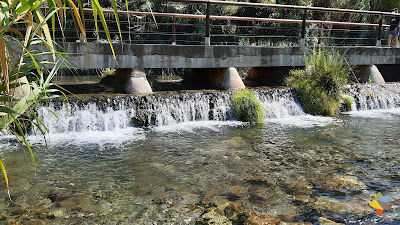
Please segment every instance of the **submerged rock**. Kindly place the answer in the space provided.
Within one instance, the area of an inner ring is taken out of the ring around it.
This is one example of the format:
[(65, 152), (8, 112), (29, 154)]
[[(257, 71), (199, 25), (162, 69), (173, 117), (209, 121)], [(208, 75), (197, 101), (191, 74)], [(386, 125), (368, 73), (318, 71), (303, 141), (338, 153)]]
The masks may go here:
[(264, 215), (249, 211), (248, 211), (239, 215), (239, 224), (254, 225), (278, 225), (281, 220), (282, 219), (278, 218), (268, 215)]
[(206, 224), (223, 225), (228, 225), (233, 223), (225, 216), (217, 212), (218, 211), (216, 207), (208, 212), (202, 215), (200, 219), (197, 220), (195, 224)]
[(203, 207), (192, 204), (188, 204), (187, 206), (186, 204), (186, 209), (191, 210), (189, 211), (199, 212), (203, 212), (205, 211), (205, 207), (204, 209)]
[(233, 203), (230, 203), (225, 207), (224, 212), (225, 216), (229, 219), (233, 221), (236, 221), (238, 218), (239, 208), (237, 204)]
[(239, 186), (232, 186), (230, 189), (230, 191), (227, 196), (228, 199), (232, 201), (233, 201), (237, 200), (242, 199), (247, 195), (248, 195), (248, 191), (245, 187)]
[(323, 217), (319, 217), (318, 220), (318, 222), (322, 225), (342, 225), (342, 223), (337, 223), (333, 221)]
[(307, 194), (311, 193), (313, 187), (312, 184), (305, 180), (286, 180), (281, 186), (286, 193), (291, 194)]
[(60, 208), (56, 209), (55, 209), (49, 212), (48, 215), (51, 216), (59, 218), (69, 218), (68, 214), (67, 216), (64, 210), (62, 209), (58, 209)]
[(354, 192), (359, 192), (366, 189), (366, 185), (362, 182), (358, 180), (359, 179), (355, 176), (343, 175), (337, 175), (337, 176), (326, 178), (316, 182), (320, 185), (327, 189), (328, 191), (339, 192), (346, 194), (348, 193), (351, 194)]
[(356, 200), (347, 200), (330, 198), (330, 197), (323, 196), (316, 199), (314, 207), (317, 211), (322, 212), (343, 212), (353, 214), (362, 214), (371, 212), (371, 210), (369, 206), (368, 207), (368, 202)]

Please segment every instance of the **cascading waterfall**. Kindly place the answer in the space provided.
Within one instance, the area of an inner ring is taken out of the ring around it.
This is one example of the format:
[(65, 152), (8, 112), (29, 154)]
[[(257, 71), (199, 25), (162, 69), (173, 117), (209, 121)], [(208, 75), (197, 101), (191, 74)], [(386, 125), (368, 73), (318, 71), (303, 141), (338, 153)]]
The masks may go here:
[(388, 83), (384, 85), (371, 84), (359, 85), (350, 85), (346, 87), (344, 93), (354, 98), (356, 103), (356, 108), (353, 108), (353, 111), (360, 111), (382, 109), (391, 109), (396, 108), (400, 106), (400, 83)]
[(296, 100), (294, 92), (292, 89), (275, 89), (271, 90), (267, 89), (262, 90), (258, 90), (254, 92), (256, 97), (259, 101), (264, 110), (265, 119), (278, 119), (295, 116), (301, 116), (305, 114), (298, 101)]
[[(133, 126), (167, 126), (186, 122), (201, 121), (224, 121), (233, 119), (231, 105), (231, 99), (233, 92), (219, 92), (202, 92), (168, 95), (138, 96), (119, 96), (112, 98), (104, 96), (97, 97), (93, 96), (87, 99), (82, 99), (71, 97), (68, 103), (58, 100), (51, 102), (49, 106), (44, 106), (37, 109), (38, 117), (42, 119), (48, 128), (50, 133), (79, 132), (90, 131), (109, 131), (127, 128)], [(255, 95), (259, 100), (265, 111), (265, 118), (270, 119), (301, 115), (305, 114), (295, 98), (293, 91), (290, 89), (268, 89), (264, 90), (254, 90)], [(53, 114), (57, 115), (57, 119)]]
[[(198, 92), (169, 95), (135, 96), (129, 96), (125, 95), (113, 97), (102, 96), (98, 97), (94, 96), (86, 99), (82, 99), (71, 97), (68, 104), (59, 100), (53, 101), (49, 106), (37, 108), (37, 114), (44, 122), (51, 133), (79, 132), (92, 131), (111, 131), (135, 126), (138, 127), (155, 126), (159, 127), (195, 121), (223, 121), (232, 120), (231, 99), (233, 92), (214, 91), (216, 92)], [(345, 88), (344, 93), (354, 98), (357, 104), (356, 110), (386, 109), (398, 107), (400, 103), (400, 83), (391, 83), (384, 86), (376, 85), (350, 85)], [(293, 89), (253, 89), (256, 97), (260, 102), (265, 112), (265, 120), (292, 118), (303, 116), (307, 116), (296, 99)], [(57, 114), (58, 120), (52, 113)]]

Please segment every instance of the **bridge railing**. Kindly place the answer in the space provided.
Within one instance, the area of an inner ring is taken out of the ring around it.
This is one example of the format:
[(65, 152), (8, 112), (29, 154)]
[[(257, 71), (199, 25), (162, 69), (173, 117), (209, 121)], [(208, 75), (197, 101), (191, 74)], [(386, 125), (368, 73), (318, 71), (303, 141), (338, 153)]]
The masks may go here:
[[(190, 4), (206, 4), (204, 15), (155, 12), (119, 11), (122, 31), (122, 41), (113, 18), (114, 10), (104, 9), (104, 13), (109, 16), (108, 22), (109, 30), (116, 42), (125, 42), (137, 44), (184, 44), (199, 45), (203, 44), (224, 45), (265, 45), (269, 46), (278, 45), (341, 45), (352, 46), (356, 45), (381, 46), (382, 40), (385, 40), (386, 32), (382, 32), (389, 26), (382, 23), (385, 17), (395, 16), (396, 14), (382, 12), (358, 10), (300, 6), (272, 4), (203, 0), (165, 0), (161, 2), (176, 2)], [(302, 19), (266, 18), (210, 15), (210, 9), (211, 5), (224, 5), (257, 8), (268, 8), (282, 10), (301, 11)], [(378, 23), (356, 23), (341, 21), (326, 21), (309, 19), (309, 12), (315, 12), (356, 15), (366, 15), (377, 17)], [(102, 42), (106, 40), (104, 30), (94, 31), (94, 19), (85, 19), (88, 41)], [(77, 30), (72, 26), (75, 18), (70, 18), (70, 28), (65, 29), (65, 40), (61, 38), (61, 31), (57, 32), (58, 41), (73, 41), (79, 39)], [(85, 14), (91, 14), (92, 9), (84, 9)], [(85, 18), (93, 18), (89, 15)]]

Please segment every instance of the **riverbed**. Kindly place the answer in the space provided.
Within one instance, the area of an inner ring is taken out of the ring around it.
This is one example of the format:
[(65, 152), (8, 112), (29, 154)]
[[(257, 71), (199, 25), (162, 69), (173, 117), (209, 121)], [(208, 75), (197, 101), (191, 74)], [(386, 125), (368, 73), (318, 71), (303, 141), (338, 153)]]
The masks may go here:
[[(251, 125), (230, 119), (193, 121), (184, 121), (140, 128), (129, 125), (113, 127), (109, 129), (73, 129), (62, 132), (61, 126), (47, 136), (47, 149), (41, 135), (30, 134), (29, 139), (32, 146), (37, 166), (36, 171), (27, 149), (9, 138), (1, 138), (1, 154), (9, 176), (11, 201), (8, 197), (4, 180), (0, 184), (0, 223), (45, 224), (232, 224), (244, 224), (250, 221), (267, 221), (273, 224), (299, 222), (311, 224), (329, 220), (346, 224), (400, 224), (400, 165), (397, 161), (400, 157), (400, 109), (395, 107), (358, 110), (342, 114), (336, 118), (312, 116), (298, 110), (299, 105), (295, 100), (285, 97), (286, 101), (281, 98), (261, 101), (266, 113), (265, 123), (261, 125)], [(390, 197), (390, 208), (380, 216), (368, 205), (379, 191)], [(281, 114), (272, 111), (283, 105), (291, 112), (285, 113), (280, 109)], [(59, 124), (72, 116), (62, 115)], [(101, 118), (98, 113), (91, 117)]]

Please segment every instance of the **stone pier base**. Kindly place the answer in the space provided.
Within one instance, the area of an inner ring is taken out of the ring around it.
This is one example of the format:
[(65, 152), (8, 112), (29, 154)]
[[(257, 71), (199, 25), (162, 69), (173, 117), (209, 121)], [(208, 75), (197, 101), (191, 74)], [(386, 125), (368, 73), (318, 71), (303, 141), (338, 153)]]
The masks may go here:
[[(18, 78), (17, 82), (23, 84), (20, 86), (15, 88), (14, 96), (18, 98), (22, 98), (31, 94), (31, 91), (29, 83), (25, 75), (24, 77)], [(11, 89), (11, 93), (13, 93), (13, 89)]]
[(385, 81), (383, 77), (378, 68), (374, 65), (361, 65), (357, 67), (357, 72), (356, 76), (361, 80), (361, 82), (367, 83), (368, 82), (372, 83), (381, 84), (381, 85), (385, 84)]
[(190, 75), (184, 79), (188, 80), (196, 84), (196, 83), (210, 88), (214, 88), (228, 90), (233, 90), (246, 88), (240, 76), (237, 71), (233, 66), (229, 68), (221, 68), (207, 69), (199, 68), (191, 69)]
[(108, 75), (101, 80), (100, 83), (113, 88), (115, 93), (142, 94), (151, 94), (152, 92), (151, 86), (150, 86), (148, 81), (147, 81), (145, 72), (143, 68), (124, 68), (122, 69), (117, 69), (113, 75)]
[(125, 92), (129, 94), (149, 94), (153, 93), (153, 92), (149, 83), (147, 79), (146, 80), (146, 75), (144, 69), (138, 67), (133, 69), (126, 83), (125, 88)]

